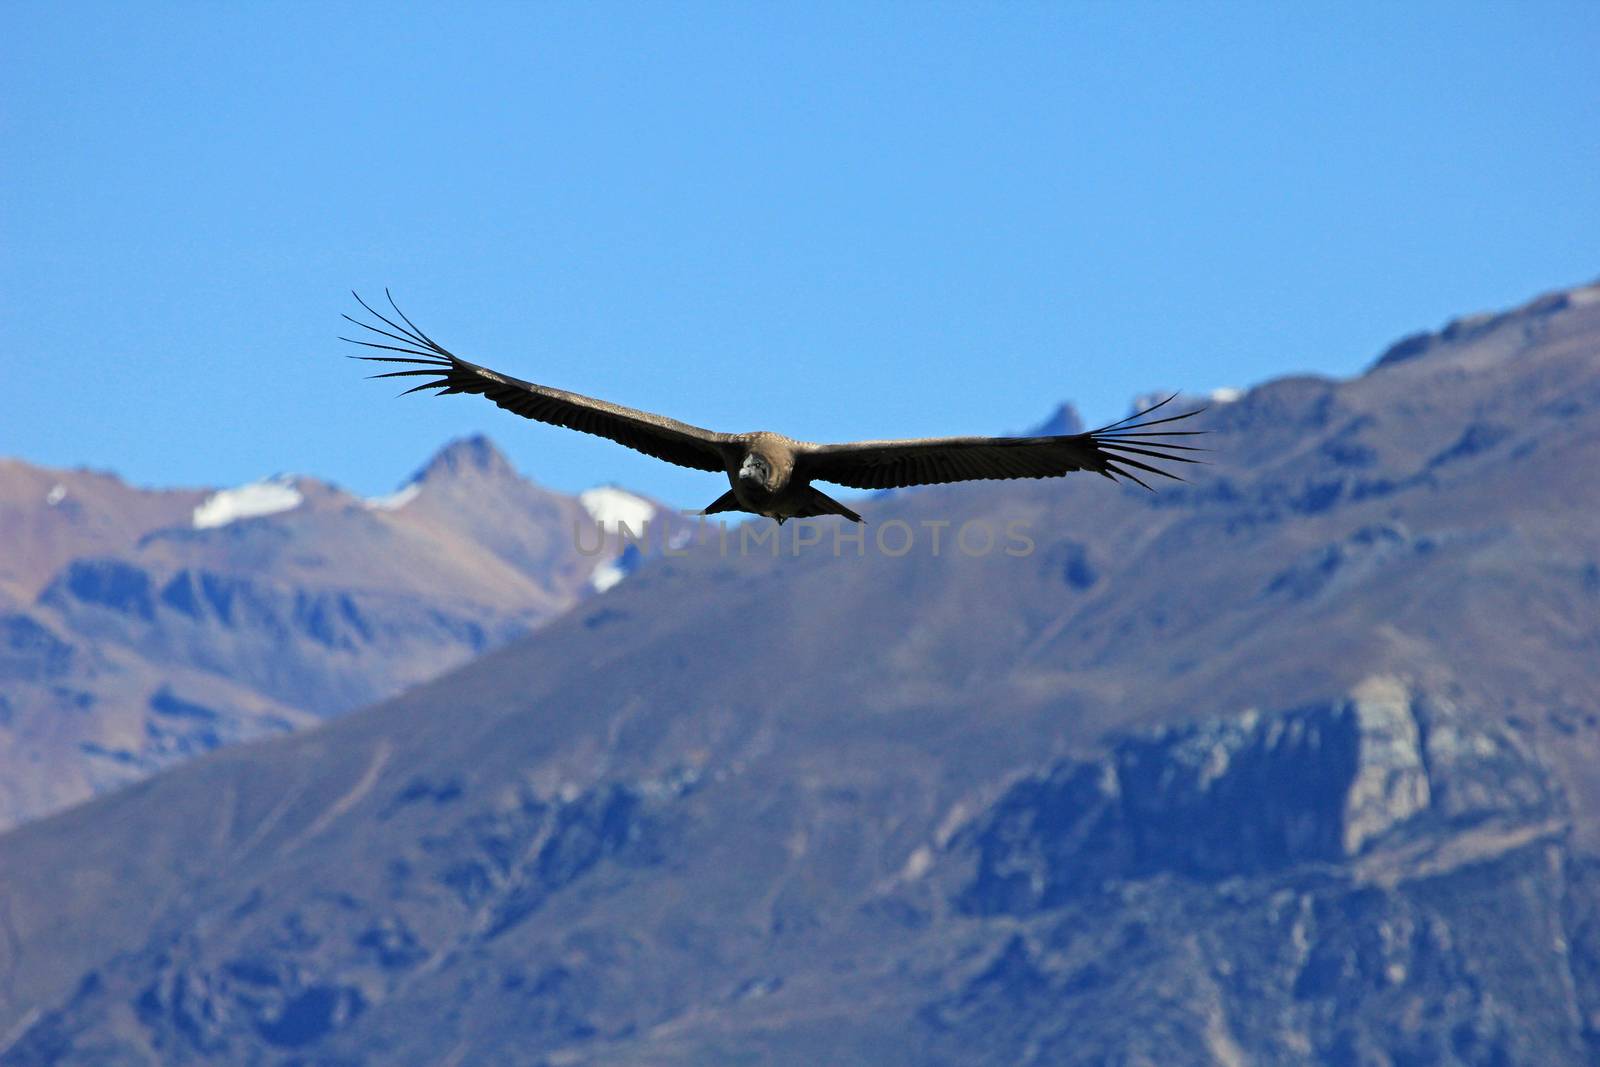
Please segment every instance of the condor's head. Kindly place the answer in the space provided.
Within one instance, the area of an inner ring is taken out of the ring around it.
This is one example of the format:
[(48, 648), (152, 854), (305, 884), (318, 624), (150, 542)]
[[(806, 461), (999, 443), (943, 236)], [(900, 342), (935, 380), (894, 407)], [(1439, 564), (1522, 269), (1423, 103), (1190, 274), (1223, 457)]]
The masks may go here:
[(773, 467), (766, 458), (758, 453), (752, 452), (745, 456), (738, 473), (739, 480), (752, 489), (770, 491), (776, 488)]

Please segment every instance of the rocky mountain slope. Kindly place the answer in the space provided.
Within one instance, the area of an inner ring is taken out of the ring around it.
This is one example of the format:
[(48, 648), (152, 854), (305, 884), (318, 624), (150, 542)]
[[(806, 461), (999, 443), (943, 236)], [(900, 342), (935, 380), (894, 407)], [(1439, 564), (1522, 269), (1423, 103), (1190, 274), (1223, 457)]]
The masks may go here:
[(619, 490), (597, 490), (586, 501), (550, 492), (518, 476), (488, 441), (476, 437), (445, 447), (394, 496), (368, 501), (311, 478), (279, 478), (222, 491), (141, 491), (101, 472), (44, 470), (15, 460), (0, 461), (0, 721), (0, 827), (45, 813), (226, 743), (290, 730), (398, 692), (535, 627), (617, 576), (621, 543), (612, 535), (602, 549), (592, 516), (619, 505), (652, 512), (654, 505)]
[(653, 560), (615, 589), (461, 670), (311, 732), (231, 748), (0, 838), (0, 1064), (45, 1064), (1373, 1064), (1587, 1064), (1600, 1052), (1600, 478), (1600, 287), (1563, 292), (1471, 328), (1452, 327), (1349, 382), (1303, 377), (1268, 382), (1208, 413), (1214, 465), (1158, 496), (1088, 478), (905, 491), (867, 502), (867, 539), (755, 542), (710, 531), (684, 556)]

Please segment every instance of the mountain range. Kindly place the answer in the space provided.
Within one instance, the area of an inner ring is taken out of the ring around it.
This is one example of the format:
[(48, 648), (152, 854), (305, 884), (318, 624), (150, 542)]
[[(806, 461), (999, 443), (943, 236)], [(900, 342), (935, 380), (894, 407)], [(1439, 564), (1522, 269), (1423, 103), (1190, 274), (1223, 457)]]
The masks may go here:
[(475, 436), (445, 446), (392, 496), (365, 500), (314, 478), (283, 476), (226, 490), (149, 490), (130, 487), (109, 473), (39, 468), (16, 459), (0, 460), (0, 826), (41, 815), (227, 743), (290, 731), (398, 692), (531, 630), (622, 575), (642, 553), (617, 535), (616, 518), (626, 517), (637, 531), (661, 506), (618, 488), (600, 488), (572, 497), (544, 489), (518, 475), (487, 439)]
[(1578, 1065), (1600, 1060), (1600, 398), (1600, 286), (1584, 286), (1403, 340), (1356, 378), (1283, 377), (1217, 400), (1204, 417), (1210, 464), (1156, 495), (1086, 477), (906, 490), (865, 500), (860, 541), (822, 525), (704, 527), (618, 584), (465, 666), (316, 728), (226, 748), (0, 837), (0, 1064), (645, 1064)]

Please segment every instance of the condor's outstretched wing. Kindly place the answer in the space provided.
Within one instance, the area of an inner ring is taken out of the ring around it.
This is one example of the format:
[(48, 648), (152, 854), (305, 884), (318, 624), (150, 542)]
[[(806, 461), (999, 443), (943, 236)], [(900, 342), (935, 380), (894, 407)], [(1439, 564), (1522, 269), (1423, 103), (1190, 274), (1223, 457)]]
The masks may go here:
[(1057, 477), (1079, 470), (1097, 472), (1113, 480), (1124, 477), (1150, 489), (1135, 471), (1184, 480), (1144, 460), (1171, 463), (1199, 463), (1185, 454), (1204, 450), (1193, 446), (1168, 442), (1168, 438), (1196, 436), (1205, 431), (1151, 428), (1171, 425), (1199, 414), (1204, 408), (1158, 419), (1140, 421), (1172, 401), (1174, 396), (1098, 430), (1074, 435), (1022, 437), (960, 437), (856, 442), (845, 444), (798, 446), (795, 474), (855, 488), (878, 489), (971, 480)]
[(604, 437), (655, 458), (686, 467), (716, 472), (726, 470), (724, 450), (730, 437), (662, 416), (573, 393), (512, 378), (458, 357), (432, 340), (398, 309), (386, 289), (386, 297), (402, 325), (376, 311), (357, 294), (352, 293), (365, 310), (389, 328), (385, 329), (346, 315), (348, 321), (393, 343), (342, 337), (351, 343), (398, 354), (354, 357), (370, 361), (417, 365), (414, 369), (399, 370), (371, 376), (376, 378), (417, 376), (431, 378), (405, 392), (435, 389), (441, 394), (468, 393), (485, 396), (504, 409), (530, 419)]

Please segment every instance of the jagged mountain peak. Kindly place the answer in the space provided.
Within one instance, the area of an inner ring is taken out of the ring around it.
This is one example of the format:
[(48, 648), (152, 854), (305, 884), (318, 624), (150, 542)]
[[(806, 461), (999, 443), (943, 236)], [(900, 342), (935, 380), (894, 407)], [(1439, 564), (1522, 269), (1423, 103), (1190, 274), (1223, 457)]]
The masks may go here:
[(479, 433), (451, 440), (436, 452), (417, 472), (410, 481), (418, 483), (465, 477), (486, 478), (518, 478), (517, 473), (503, 454), (487, 435)]
[(1080, 433), (1085, 429), (1085, 425), (1076, 407), (1069, 402), (1061, 402), (1045, 420), (1028, 430), (1026, 436), (1062, 435)]

